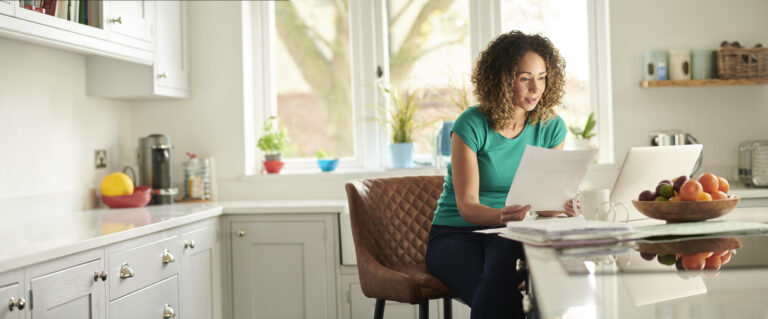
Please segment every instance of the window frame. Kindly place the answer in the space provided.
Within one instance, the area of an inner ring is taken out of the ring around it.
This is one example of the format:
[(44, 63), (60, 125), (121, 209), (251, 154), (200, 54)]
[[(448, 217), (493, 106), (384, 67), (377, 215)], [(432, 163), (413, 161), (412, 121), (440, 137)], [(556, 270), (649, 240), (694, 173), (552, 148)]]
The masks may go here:
[[(379, 171), (388, 166), (388, 135), (385, 127), (372, 119), (377, 111), (367, 105), (382, 105), (387, 102), (386, 96), (376, 89), (376, 81), (389, 81), (389, 63), (387, 33), (387, 11), (386, 0), (349, 1), (351, 96), (354, 120), (353, 128), (355, 155), (351, 158), (342, 158), (337, 171)], [(263, 154), (255, 145), (263, 130), (263, 123), (266, 118), (277, 113), (277, 103), (274, 65), (276, 33), (274, 9), (274, 1), (253, 2), (245, 1), (243, 5), (244, 124), (245, 175), (256, 175), (261, 169)], [(593, 102), (591, 106), (597, 117), (599, 157), (598, 164), (614, 164), (610, 67), (610, 44), (608, 0), (585, 0), (587, 4), (590, 72), (590, 97)], [(471, 56), (474, 61), (487, 44), (501, 32), (501, 0), (477, 1), (468, 0), (470, 9), (469, 30)], [(289, 173), (318, 172), (315, 160), (311, 158), (283, 158)], [(376, 72), (380, 67), (383, 74), (379, 77)]]

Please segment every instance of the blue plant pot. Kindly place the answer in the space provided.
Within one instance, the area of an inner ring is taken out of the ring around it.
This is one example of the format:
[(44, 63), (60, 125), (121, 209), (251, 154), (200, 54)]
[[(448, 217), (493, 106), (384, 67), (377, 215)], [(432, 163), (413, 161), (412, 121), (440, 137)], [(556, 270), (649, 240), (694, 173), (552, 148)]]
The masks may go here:
[(318, 158), (317, 163), (322, 172), (331, 172), (335, 170), (339, 163), (339, 159), (337, 158), (335, 159), (319, 159)]
[(413, 143), (394, 143), (389, 145), (390, 152), (390, 156), (392, 168), (408, 168), (413, 166)]
[(444, 121), (441, 129), (440, 130), (438, 138), (439, 138), (439, 149), (440, 155), (445, 156), (451, 156), (451, 141), (450, 137), (452, 128), (454, 124), (454, 121)]

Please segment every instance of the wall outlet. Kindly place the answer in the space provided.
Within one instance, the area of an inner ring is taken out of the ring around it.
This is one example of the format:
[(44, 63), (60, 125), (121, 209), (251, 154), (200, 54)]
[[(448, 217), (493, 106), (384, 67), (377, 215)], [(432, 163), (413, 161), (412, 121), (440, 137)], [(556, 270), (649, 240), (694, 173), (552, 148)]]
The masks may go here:
[(106, 168), (107, 166), (107, 151), (105, 150), (95, 150), (95, 168)]

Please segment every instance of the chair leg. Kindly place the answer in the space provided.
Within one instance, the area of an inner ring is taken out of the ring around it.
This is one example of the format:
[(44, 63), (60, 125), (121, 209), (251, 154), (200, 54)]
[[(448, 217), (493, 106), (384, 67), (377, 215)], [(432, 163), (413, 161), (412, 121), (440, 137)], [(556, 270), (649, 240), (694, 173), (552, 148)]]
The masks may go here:
[(452, 298), (443, 298), (443, 311), (444, 315), (443, 318), (446, 319), (452, 319)]
[(383, 319), (384, 310), (385, 304), (385, 300), (381, 299), (376, 299), (375, 310), (374, 315), (374, 319)]
[(419, 304), (419, 319), (428, 319), (429, 317), (429, 301), (427, 300), (428, 301), (424, 301)]

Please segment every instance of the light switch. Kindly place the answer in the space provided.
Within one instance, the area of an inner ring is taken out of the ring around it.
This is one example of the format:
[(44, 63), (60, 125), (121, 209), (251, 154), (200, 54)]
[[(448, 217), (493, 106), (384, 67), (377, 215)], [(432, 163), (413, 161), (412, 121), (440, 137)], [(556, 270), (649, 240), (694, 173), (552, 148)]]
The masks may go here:
[(107, 151), (105, 150), (95, 150), (95, 168), (106, 168), (107, 166)]

